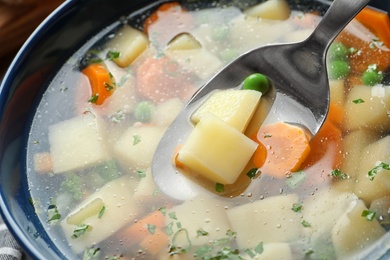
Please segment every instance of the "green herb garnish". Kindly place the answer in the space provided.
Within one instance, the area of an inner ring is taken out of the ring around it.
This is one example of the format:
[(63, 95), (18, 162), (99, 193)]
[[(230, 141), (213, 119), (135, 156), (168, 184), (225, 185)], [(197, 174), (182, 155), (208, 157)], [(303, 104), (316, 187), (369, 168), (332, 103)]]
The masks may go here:
[(221, 193), (219, 192), (224, 192), (224, 185), (220, 183), (216, 183), (215, 187), (215, 191)]
[(106, 57), (108, 60), (112, 60), (116, 59), (120, 57), (120, 52), (114, 51), (109, 50), (106, 56)]
[(373, 181), (378, 172), (378, 171), (383, 170), (390, 170), (390, 168), (389, 164), (382, 162), (381, 163), (369, 171), (368, 174), (370, 180)]
[(98, 214), (98, 218), (101, 219), (105, 212), (106, 208), (104, 205), (99, 212)]
[(91, 97), (91, 98), (87, 101), (91, 103), (96, 103), (98, 99), (99, 95), (98, 97), (98, 94), (96, 94), (92, 96)]
[(251, 179), (255, 178), (260, 172), (258, 168), (252, 168), (252, 169), (248, 171), (246, 175)]
[(78, 225), (74, 228), (72, 238), (78, 238), (85, 234), (85, 233), (88, 229), (90, 226), (86, 224), (82, 224)]
[(140, 178), (145, 178), (146, 177), (146, 173), (145, 170), (138, 170), (136, 171), (138, 178), (142, 179)]
[(311, 227), (311, 224), (305, 220), (302, 220), (301, 223), (305, 228), (310, 227)]
[(94, 247), (90, 248), (84, 251), (83, 258), (81, 259), (86, 260), (95, 260), (99, 259), (100, 253), (101, 253), (100, 248), (97, 248)]
[(141, 136), (139, 135), (133, 135), (133, 145), (136, 145), (140, 143), (141, 141)]
[(348, 179), (349, 177), (349, 175), (345, 173), (343, 173), (338, 169), (334, 169), (330, 174), (330, 176), (342, 179)]
[(202, 236), (207, 236), (209, 233), (206, 231), (202, 229), (198, 229), (197, 232), (197, 237)]
[(60, 216), (57, 206), (53, 203), (48, 207), (47, 211), (47, 215), (48, 219), (47, 222), (51, 224), (56, 222), (61, 218), (61, 214)]
[(292, 207), (292, 210), (295, 212), (302, 212), (300, 211), (304, 208), (303, 207), (302, 205), (298, 203), (294, 203)]
[(111, 85), (106, 82), (104, 84), (106, 90), (109, 91), (113, 90), (114, 88), (115, 87)]
[[(169, 254), (172, 255), (180, 254), (185, 253), (191, 248), (192, 244), (189, 238), (189, 235), (187, 230), (185, 229), (180, 229), (174, 234), (172, 238), (172, 242), (169, 248)], [(176, 240), (177, 240), (179, 236), (184, 236), (184, 238), (186, 242), (187, 243), (182, 245), (184, 246), (177, 246), (176, 244)]]
[(177, 220), (176, 213), (175, 212), (171, 212), (167, 214), (169, 215), (168, 216), (172, 219)]
[(351, 101), (356, 104), (360, 104), (366, 102), (362, 99), (361, 98)]
[(366, 218), (369, 221), (373, 221), (375, 219), (376, 213), (376, 212), (368, 210), (363, 210), (362, 214), (361, 216)]
[(147, 228), (149, 232), (149, 233), (153, 235), (155, 233), (156, 227), (156, 226), (151, 224), (147, 224)]

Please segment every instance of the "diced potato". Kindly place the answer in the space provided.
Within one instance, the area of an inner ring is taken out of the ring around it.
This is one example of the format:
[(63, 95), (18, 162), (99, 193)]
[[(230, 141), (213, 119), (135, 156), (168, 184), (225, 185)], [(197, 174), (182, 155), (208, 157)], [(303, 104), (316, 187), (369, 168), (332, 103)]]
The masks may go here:
[(177, 36), (167, 44), (167, 50), (185, 50), (198, 49), (202, 47), (198, 40), (194, 39), (196, 38), (190, 34), (186, 33), (182, 33)]
[(344, 103), (345, 95), (345, 81), (343, 80), (329, 80), (330, 94), (330, 100), (335, 103), (341, 105), (345, 104)]
[(152, 196), (157, 187), (154, 181), (152, 173), (151, 168), (147, 168), (144, 172), (144, 177), (141, 177), (134, 193), (134, 199), (145, 202), (147, 200), (149, 200), (154, 197)]
[(373, 211), (376, 213), (376, 217), (378, 218), (380, 222), (385, 223), (390, 223), (390, 216), (389, 212), (390, 206), (390, 196), (387, 196), (383, 197), (373, 200), (370, 205), (369, 210)]
[(362, 152), (368, 145), (376, 140), (377, 134), (373, 131), (369, 129), (363, 129), (357, 130), (352, 132), (345, 136), (342, 140), (343, 153), (345, 158), (341, 167), (341, 171), (349, 175), (350, 177), (355, 178), (357, 174), (360, 170), (360, 165), (362, 156)]
[(340, 218), (332, 229), (332, 240), (337, 257), (348, 257), (349, 254), (354, 253), (369, 246), (386, 233), (386, 232), (380, 225), (376, 219), (369, 221), (362, 214), (362, 212), (367, 209), (361, 200), (354, 200), (344, 214)]
[[(171, 238), (177, 231), (177, 223), (180, 223), (181, 227), (187, 231), (188, 239), (185, 234), (176, 235), (175, 246), (183, 246), (187, 245), (189, 240), (193, 246), (203, 245), (210, 241), (229, 237), (226, 234), (228, 230), (232, 230), (228, 219), (226, 213), (224, 202), (210, 197), (202, 196), (198, 196), (190, 200), (185, 201), (183, 204), (175, 206), (168, 210), (166, 214), (166, 227), (172, 227), (172, 233)], [(202, 230), (209, 233), (207, 236), (199, 236), (197, 232)]]
[[(79, 253), (86, 249), (110, 236), (122, 227), (134, 219), (139, 210), (138, 206), (132, 196), (134, 186), (129, 176), (125, 176), (112, 181), (103, 186), (101, 189), (94, 193), (83, 202), (67, 216), (60, 224), (64, 232), (66, 238), (72, 249), (75, 253)], [(90, 227), (84, 234), (77, 238), (72, 238), (75, 227), (81, 224), (89, 225)]]
[(304, 229), (305, 235), (309, 236), (309, 239), (314, 241), (320, 239), (330, 239), (331, 234), (330, 233), (331, 228), (335, 225), (338, 219), (344, 214), (345, 210), (350, 204), (353, 201), (358, 199), (356, 195), (351, 192), (338, 192), (332, 189), (327, 189), (316, 193), (312, 196), (306, 198), (303, 203), (303, 218), (310, 223), (311, 227)]
[(119, 58), (115, 58), (113, 61), (120, 67), (126, 67), (130, 65), (142, 52), (146, 50), (149, 44), (149, 41), (146, 35), (142, 32), (138, 30), (127, 25), (126, 25), (118, 31), (116, 36), (109, 44), (109, 50), (119, 52), (120, 54)]
[(183, 102), (178, 98), (173, 98), (166, 101), (157, 104), (156, 107), (155, 111), (152, 116), (151, 123), (154, 124), (161, 126), (169, 126), (177, 116), (183, 108), (184, 106)]
[(229, 125), (221, 119), (213, 114), (205, 114), (193, 130), (186, 142), (180, 150), (178, 154), (177, 160), (194, 171), (215, 182), (226, 184), (230, 184), (234, 183), (245, 167), (256, 149), (258, 145), (239, 131)]
[(270, 20), (260, 19), (253, 17), (248, 17), (244, 15), (241, 15), (231, 21), (230, 38), (231, 45), (237, 48), (237, 51), (241, 53), (266, 44), (277, 42), (279, 39), (282, 40), (283, 36), (290, 32), (294, 30), (293, 25), (288, 21)]
[(153, 156), (158, 144), (164, 133), (166, 129), (165, 127), (152, 126), (144, 125), (139, 126), (135, 126), (129, 127), (123, 135), (119, 139), (114, 146), (114, 153), (116, 157), (122, 165), (136, 169), (144, 169), (150, 167), (152, 162)]
[(267, 244), (263, 244), (263, 251), (261, 254), (257, 254), (252, 258), (250, 259), (259, 260), (269, 260), (273, 259), (282, 260), (291, 260), (293, 259), (292, 252), (290, 245), (287, 243), (265, 243)]
[(180, 66), (185, 70), (193, 73), (202, 79), (207, 80), (211, 78), (223, 65), (219, 58), (207, 50), (203, 48), (198, 49), (182, 50), (167, 50), (165, 55), (171, 59), (179, 63)]
[(290, 194), (288, 195), (284, 195), (276, 196), (246, 204), (227, 210), (227, 214), (233, 230), (237, 233), (237, 244), (240, 249), (245, 249), (257, 246), (259, 242), (268, 243), (279, 243), (292, 241), (298, 239), (302, 232), (303, 227), (301, 223), (300, 214), (293, 211), (292, 208), (293, 204), (298, 203), (298, 196), (295, 194)]
[(373, 200), (390, 194), (390, 171), (382, 169), (377, 172), (377, 174), (373, 180), (370, 180), (368, 173), (371, 170), (376, 167), (379, 162), (390, 163), (390, 135), (389, 135), (367, 146), (362, 152), (360, 160), (360, 169), (357, 177), (357, 181), (354, 190), (356, 195), (367, 203), (369, 203)]
[(58, 173), (79, 169), (103, 162), (109, 158), (105, 141), (105, 134), (103, 122), (99, 117), (91, 113), (87, 113), (58, 123), (49, 127), (49, 138), (51, 158), (52, 158), (53, 172)]
[(264, 2), (252, 7), (247, 9), (244, 13), (249, 16), (253, 17), (266, 19), (281, 20), (285, 20), (289, 18), (290, 16), (291, 11), (287, 1), (283, 0), (267, 0), (269, 1)]
[(254, 136), (258, 132), (260, 127), (263, 123), (267, 116), (272, 106), (272, 101), (271, 103), (269, 99), (263, 98), (262, 98), (253, 115), (245, 131), (245, 135), (250, 136), (248, 137)]
[(254, 113), (259, 103), (262, 93), (258, 91), (252, 90), (226, 90), (214, 92), (192, 115), (191, 119), (195, 124), (199, 122), (204, 115), (208, 113), (211, 113), (217, 116), (223, 120), (231, 126), (242, 132), (244, 132)]
[[(390, 129), (390, 118), (388, 114), (390, 110), (390, 86), (385, 87), (379, 86), (369, 87), (371, 86), (354, 86), (351, 90), (346, 100), (345, 107), (345, 125), (347, 129), (351, 130), (363, 127), (371, 129)], [(354, 103), (361, 99), (364, 103)]]

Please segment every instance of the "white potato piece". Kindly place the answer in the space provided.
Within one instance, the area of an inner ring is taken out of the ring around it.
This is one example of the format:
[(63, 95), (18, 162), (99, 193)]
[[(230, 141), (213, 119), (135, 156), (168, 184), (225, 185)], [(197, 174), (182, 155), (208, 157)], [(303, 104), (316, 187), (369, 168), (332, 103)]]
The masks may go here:
[(254, 90), (224, 90), (218, 91), (212, 93), (191, 116), (191, 121), (197, 124), (205, 114), (210, 113), (214, 114), (227, 123), (241, 132), (244, 132), (254, 113), (259, 103), (262, 93)]
[(238, 52), (244, 52), (263, 45), (276, 42), (280, 42), (283, 40), (283, 36), (290, 32), (295, 30), (291, 22), (287, 21), (272, 20), (260, 19), (253, 17), (248, 17), (244, 15), (241, 15), (231, 21), (230, 25), (231, 45), (236, 47)]
[(339, 80), (329, 80), (330, 94), (330, 100), (336, 104), (343, 105), (345, 100), (345, 80), (341, 80), (343, 79)]
[(267, 244), (263, 244), (263, 252), (260, 254), (256, 254), (255, 257), (249, 259), (260, 260), (271, 260), (275, 259), (280, 260), (291, 260), (293, 259), (291, 247), (288, 243), (265, 243)]
[(109, 42), (108, 49), (114, 51), (121, 53), (119, 57), (113, 60), (118, 66), (123, 67), (127, 67), (147, 49), (149, 44), (149, 41), (146, 35), (142, 32), (125, 24), (116, 34), (116, 36), (113, 40)]
[(151, 199), (154, 199), (153, 194), (157, 188), (157, 187), (154, 181), (152, 173), (151, 168), (147, 168), (146, 170), (140, 170), (144, 172), (144, 177), (141, 177), (141, 178), (138, 183), (134, 193), (134, 199), (139, 201), (143, 201), (144, 202)]
[[(347, 97), (345, 105), (345, 126), (347, 130), (352, 130), (364, 127), (371, 129), (378, 129), (378, 130), (390, 128), (390, 118), (388, 114), (390, 110), (390, 86), (384, 86), (378, 85), (373, 87), (367, 86), (354, 86), (351, 90)], [(365, 102), (357, 104), (353, 102), (360, 99), (361, 99)]]
[(287, 1), (283, 0), (269, 0), (265, 2), (264, 2), (252, 7), (248, 8), (244, 13), (249, 16), (253, 17), (266, 19), (281, 20), (285, 20), (289, 18), (290, 16), (291, 11)]
[(332, 229), (332, 239), (336, 255), (341, 258), (357, 252), (367, 247), (383, 236), (386, 232), (380, 225), (376, 219), (369, 221), (362, 215), (362, 211), (367, 210), (362, 200), (354, 200), (350, 205), (346, 210), (346, 211), (340, 218)]
[(133, 126), (128, 128), (125, 132), (118, 140), (114, 146), (113, 150), (115, 156), (122, 165), (136, 169), (143, 169), (148, 168), (151, 164), (153, 156), (158, 144), (164, 133), (166, 129), (165, 127), (142, 125), (138, 126)]
[(249, 123), (246, 128), (245, 133), (245, 135), (250, 137), (256, 135), (259, 130), (260, 126), (262, 125), (268, 114), (272, 106), (271, 100), (264, 98), (262, 99), (261, 99), (259, 104), (256, 109)]
[[(231, 226), (227, 217), (224, 202), (217, 199), (205, 196), (198, 196), (190, 200), (185, 201), (183, 204), (175, 206), (168, 210), (166, 214), (166, 226), (171, 227), (173, 232), (172, 237), (177, 231), (176, 223), (180, 223), (182, 228), (188, 232), (188, 239), (184, 236), (178, 235), (175, 240), (175, 246), (183, 246), (187, 245), (189, 240), (193, 246), (203, 245), (210, 241), (229, 237), (226, 234), (228, 230), (231, 230)], [(201, 230), (208, 232), (208, 235), (204, 236), (199, 236), (197, 231)]]
[(157, 104), (154, 112), (152, 116), (151, 123), (160, 126), (169, 126), (177, 116), (183, 108), (184, 106), (183, 102), (178, 98), (173, 98)]
[(106, 136), (104, 122), (96, 115), (95, 115), (90, 112), (67, 120), (59, 122), (49, 127), (49, 135), (50, 151), (53, 170), (54, 173), (60, 173), (72, 170), (80, 169), (86, 167), (102, 162), (109, 159), (105, 137)]
[(247, 137), (242, 133), (228, 124), (218, 117), (210, 113), (203, 116), (191, 133), (188, 139), (178, 153), (177, 160), (199, 174), (215, 182), (223, 184), (230, 184), (234, 183), (245, 167), (256, 149), (258, 144)]
[[(87, 249), (91, 246), (99, 242), (112, 235), (124, 225), (133, 220), (138, 213), (139, 209), (133, 197), (133, 193), (134, 185), (129, 176), (124, 176), (108, 183), (99, 190), (91, 195), (66, 217), (60, 224), (67, 240), (72, 249), (75, 253), (79, 253)], [(84, 224), (90, 226), (85, 233), (77, 238), (72, 238), (76, 225)], [(99, 214), (102, 210), (104, 206), (104, 212), (99, 219)]]
[(201, 79), (208, 79), (212, 76), (221, 68), (222, 68), (223, 64), (218, 57), (213, 54), (209, 51), (203, 48), (198, 49), (182, 50), (167, 50), (165, 53), (169, 58), (179, 63), (180, 66), (185, 70), (193, 73)]
[(320, 239), (330, 239), (331, 234), (330, 233), (331, 228), (335, 225), (338, 219), (344, 214), (345, 210), (350, 204), (353, 200), (358, 200), (357, 196), (350, 192), (339, 192), (332, 189), (326, 189), (316, 193), (312, 196), (306, 197), (302, 205), (303, 205), (303, 218), (310, 223), (311, 227), (303, 229), (306, 237), (307, 235), (309, 239), (313, 241)]
[(236, 240), (239, 248), (244, 249), (257, 246), (259, 242), (268, 243), (279, 243), (292, 241), (299, 238), (302, 233), (303, 225), (302, 227), (300, 214), (293, 211), (292, 208), (293, 204), (298, 203), (298, 196), (295, 194), (290, 194), (288, 195), (283, 195), (270, 197), (263, 200), (258, 200), (252, 203), (248, 203), (231, 209), (227, 210), (227, 214), (231, 224), (232, 228), (237, 234)]
[(169, 42), (166, 49), (169, 50), (187, 50), (198, 49), (202, 47), (198, 40), (192, 35), (188, 33), (183, 33), (176, 36), (176, 37)]
[(389, 135), (369, 145), (362, 151), (362, 155), (360, 161), (360, 169), (357, 178), (357, 180), (354, 191), (357, 196), (362, 199), (367, 203), (369, 203), (375, 199), (388, 195), (390, 195), (390, 171), (382, 169), (378, 171), (374, 179), (370, 180), (368, 172), (377, 166), (379, 162), (390, 163), (390, 135)]

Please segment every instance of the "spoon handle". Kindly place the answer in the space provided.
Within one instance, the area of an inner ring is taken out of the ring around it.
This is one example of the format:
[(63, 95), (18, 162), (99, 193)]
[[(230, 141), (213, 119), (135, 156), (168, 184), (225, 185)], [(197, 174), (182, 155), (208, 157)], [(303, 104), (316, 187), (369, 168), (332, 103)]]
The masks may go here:
[(317, 28), (311, 36), (311, 38), (316, 40), (318, 43), (322, 43), (325, 50), (326, 50), (328, 46), (337, 36), (348, 23), (372, 0), (335, 0), (329, 8), (327, 12), (317, 27)]

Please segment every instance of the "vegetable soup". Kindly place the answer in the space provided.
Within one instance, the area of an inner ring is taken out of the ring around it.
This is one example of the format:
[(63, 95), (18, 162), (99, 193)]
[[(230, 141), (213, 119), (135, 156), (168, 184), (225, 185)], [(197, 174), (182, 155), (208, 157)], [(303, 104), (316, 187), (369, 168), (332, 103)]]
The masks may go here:
[(27, 145), (27, 171), (32, 205), (48, 235), (68, 258), (94, 259), (339, 259), (362, 255), (379, 243), (390, 228), (390, 83), (388, 73), (390, 66), (390, 23), (388, 15), (366, 7), (347, 27), (331, 45), (328, 55), (328, 70), (331, 96), (329, 114), (320, 132), (311, 139), (302, 128), (282, 122), (267, 123), (264, 119), (272, 109), (268, 88), (273, 86), (262, 74), (255, 74), (244, 80), (242, 89), (216, 91), (209, 96), (189, 119), (195, 127), (187, 141), (172, 152), (172, 167), (205, 188), (205, 192), (185, 201), (172, 198), (162, 192), (154, 182), (151, 165), (155, 149), (167, 128), (195, 92), (226, 64), (242, 53), (264, 44), (299, 41), (308, 37), (320, 20), (323, 10), (301, 10), (284, 0), (238, 1), (201, 5), (193, 2), (167, 2), (146, 10), (141, 18), (130, 15), (104, 29), (77, 51), (60, 70), (43, 95), (34, 115)]

